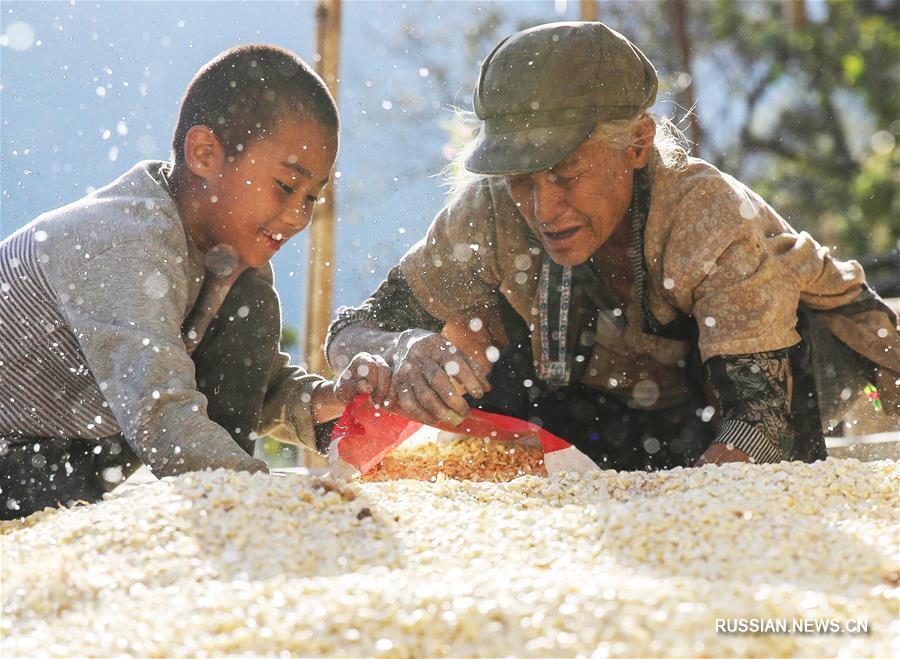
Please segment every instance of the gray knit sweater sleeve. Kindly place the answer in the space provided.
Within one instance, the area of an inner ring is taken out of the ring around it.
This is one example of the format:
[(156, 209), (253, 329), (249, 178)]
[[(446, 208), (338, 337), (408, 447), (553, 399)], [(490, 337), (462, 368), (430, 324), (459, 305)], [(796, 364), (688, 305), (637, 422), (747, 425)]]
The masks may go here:
[(98, 254), (92, 254), (65, 278), (73, 294), (61, 296), (61, 308), (78, 340), (90, 368), (106, 397), (128, 443), (158, 477), (207, 468), (261, 469), (261, 463), (247, 455), (234, 441), (226, 430), (207, 417), (205, 397), (197, 391), (193, 363), (185, 348), (181, 334), (181, 325), (187, 303), (187, 291), (178, 252), (157, 241), (135, 240), (118, 244)]

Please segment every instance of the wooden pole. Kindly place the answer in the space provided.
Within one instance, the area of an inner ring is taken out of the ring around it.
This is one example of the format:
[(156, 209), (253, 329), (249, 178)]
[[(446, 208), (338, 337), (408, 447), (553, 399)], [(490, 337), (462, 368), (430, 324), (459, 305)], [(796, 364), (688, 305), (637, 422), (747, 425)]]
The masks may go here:
[(599, 20), (598, 0), (580, 0), (581, 20), (588, 21), (595, 21)]
[(807, 21), (806, 0), (789, 0), (788, 13), (790, 26), (795, 29), (799, 29), (805, 27)]
[[(335, 202), (333, 185), (324, 194), (324, 200), (317, 208), (311, 227), (308, 282), (307, 287), (306, 343), (305, 348), (306, 359), (310, 371), (330, 375), (330, 371), (323, 350), (328, 327), (331, 319), (333, 292)], [(338, 96), (341, 7), (341, 0), (318, 0), (316, 10), (316, 39), (315, 70), (325, 81), (336, 100)]]

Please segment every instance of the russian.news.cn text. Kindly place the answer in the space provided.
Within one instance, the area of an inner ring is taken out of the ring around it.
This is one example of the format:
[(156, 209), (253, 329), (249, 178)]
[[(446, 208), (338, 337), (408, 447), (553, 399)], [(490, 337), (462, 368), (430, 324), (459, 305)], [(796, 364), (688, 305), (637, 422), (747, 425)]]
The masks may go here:
[(853, 619), (843, 620), (832, 618), (799, 618), (795, 619), (779, 618), (717, 618), (715, 622), (715, 632), (721, 634), (869, 634), (868, 620)]

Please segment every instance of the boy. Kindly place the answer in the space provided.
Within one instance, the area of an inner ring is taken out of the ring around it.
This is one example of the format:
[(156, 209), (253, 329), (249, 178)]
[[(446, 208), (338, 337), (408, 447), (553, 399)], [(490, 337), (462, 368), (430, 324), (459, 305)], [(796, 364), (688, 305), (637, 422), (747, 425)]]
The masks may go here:
[(314, 426), (336, 417), (358, 391), (386, 397), (390, 374), (382, 359), (361, 353), (335, 383), (304, 372), (279, 351), (280, 309), (269, 260), (280, 247), (309, 224), (317, 200), (330, 177), (338, 146), (339, 120), (335, 103), (322, 80), (296, 55), (278, 47), (255, 45), (227, 50), (201, 69), (187, 88), (173, 140), (173, 162), (143, 161), (116, 181), (74, 203), (41, 216), (0, 243), (0, 519), (22, 517), (45, 507), (78, 500), (95, 501), (144, 462), (160, 477), (213, 467), (265, 472), (265, 464), (251, 455), (257, 432), (316, 449)]

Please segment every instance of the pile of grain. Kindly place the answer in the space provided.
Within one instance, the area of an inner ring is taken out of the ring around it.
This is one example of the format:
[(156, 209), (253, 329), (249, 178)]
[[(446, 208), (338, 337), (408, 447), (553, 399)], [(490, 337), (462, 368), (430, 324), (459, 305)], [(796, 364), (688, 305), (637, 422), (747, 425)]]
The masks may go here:
[[(221, 472), (188, 475), (145, 485), (93, 506), (42, 513), (2, 528), (2, 605), (0, 651), (3, 657), (57, 654), (161, 656), (288, 652), (311, 656), (574, 656), (888, 656), (898, 634), (898, 564), (900, 468), (892, 461), (868, 463), (832, 459), (818, 464), (731, 465), (648, 474), (601, 472), (586, 476), (522, 477), (508, 483), (398, 481), (344, 485), (331, 492), (309, 477), (251, 475)], [(869, 634), (728, 634), (716, 632), (716, 618), (864, 620)]]
[(364, 480), (378, 482), (402, 479), (428, 480), (434, 481), (441, 476), (449, 479), (479, 481), (506, 482), (523, 475), (547, 475), (543, 462), (543, 453), (539, 446), (518, 445), (475, 438), (460, 438), (447, 441), (430, 442), (416, 446), (400, 446), (387, 455), (380, 465), (364, 476)]

